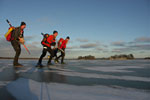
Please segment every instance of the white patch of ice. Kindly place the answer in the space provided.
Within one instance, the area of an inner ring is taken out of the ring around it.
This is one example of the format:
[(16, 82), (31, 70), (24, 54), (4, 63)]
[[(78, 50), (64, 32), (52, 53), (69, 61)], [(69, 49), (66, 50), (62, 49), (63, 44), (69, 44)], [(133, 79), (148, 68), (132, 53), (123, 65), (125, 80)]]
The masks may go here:
[(26, 72), (30, 70), (31, 69), (33, 68), (31, 67), (27, 67), (29, 68), (17, 70), (16, 73)]
[(84, 67), (84, 69), (92, 70), (97, 71), (110, 72), (134, 72), (132, 71), (125, 70), (125, 69), (136, 68), (144, 68), (140, 66), (115, 66), (107, 67), (109, 66), (105, 67), (97, 66), (94, 66), (90, 67)]
[(37, 72), (38, 71), (37, 67), (33, 72)]
[(12, 81), (0, 81), (0, 86), (5, 86)]
[(150, 78), (143, 77), (131, 76), (121, 76), (107, 75), (102, 74), (88, 73), (73, 72), (65, 72), (59, 71), (56, 73), (63, 75), (70, 76), (74, 76), (86, 78), (96, 78), (111, 79), (115, 79), (126, 80), (137, 81), (141, 81), (150, 82)]
[(10, 67), (9, 66), (3, 66), (0, 68), (0, 72), (1, 72), (5, 69)]

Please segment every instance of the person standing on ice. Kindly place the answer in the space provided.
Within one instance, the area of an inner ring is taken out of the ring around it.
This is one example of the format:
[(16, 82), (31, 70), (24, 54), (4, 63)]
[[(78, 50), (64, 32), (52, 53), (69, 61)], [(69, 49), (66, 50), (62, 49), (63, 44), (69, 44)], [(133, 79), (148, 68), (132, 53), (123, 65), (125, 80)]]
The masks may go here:
[[(68, 38), (67, 36), (65, 40), (62, 38), (61, 37), (59, 41), (58, 42), (58, 48), (56, 52), (55, 50), (55, 57), (56, 55), (55, 63), (58, 63), (59, 62), (59, 58), (61, 58), (61, 64), (66, 64), (64, 62), (65, 52), (66, 46), (68, 42), (70, 39), (69, 35)], [(57, 57), (57, 52), (60, 51), (61, 51), (61, 55)]]
[(58, 32), (57, 31), (53, 31), (53, 35), (50, 35), (46, 34), (45, 33), (44, 38), (41, 43), (43, 45), (43, 49), (42, 54), (40, 57), (36, 67), (40, 68), (45, 66), (42, 65), (42, 60), (46, 55), (47, 51), (48, 52), (50, 53), (50, 57), (47, 64), (48, 66), (53, 64), (51, 62), (51, 61), (54, 56), (54, 49), (53, 51), (52, 46), (55, 46), (56, 44), (55, 40), (58, 34)]
[(25, 40), (24, 42), (24, 30), (26, 27), (26, 23), (25, 22), (21, 22), (21, 25), (20, 26), (15, 28), (12, 32), (11, 39), (12, 37), (11, 44), (13, 47), (16, 53), (14, 59), (13, 63), (14, 67), (22, 67), (24, 66), (19, 63), (18, 62), (19, 57), (21, 53), (21, 48), (20, 44), (24, 44)]

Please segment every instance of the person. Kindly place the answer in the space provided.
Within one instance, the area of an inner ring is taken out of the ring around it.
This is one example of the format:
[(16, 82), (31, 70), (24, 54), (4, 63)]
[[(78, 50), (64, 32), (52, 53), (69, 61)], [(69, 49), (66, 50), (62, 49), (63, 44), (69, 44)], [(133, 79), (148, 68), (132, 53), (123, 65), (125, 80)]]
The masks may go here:
[[(66, 64), (64, 62), (65, 52), (66, 46), (68, 42), (70, 39), (69, 35), (68, 38), (67, 36), (65, 40), (62, 38), (61, 37), (59, 41), (58, 42), (58, 48), (56, 52), (55, 51), (56, 55), (55, 53), (56, 58), (55, 61), (57, 64), (59, 62), (59, 58), (61, 58), (61, 64)], [(61, 55), (57, 57), (57, 52), (60, 51), (61, 53)]]
[(51, 62), (51, 61), (54, 56), (54, 52), (52, 48), (52, 46), (55, 46), (56, 44), (55, 40), (58, 34), (58, 32), (57, 31), (53, 31), (53, 35), (47, 35), (47, 38), (43, 38), (45, 39), (40, 43), (43, 45), (43, 49), (42, 54), (39, 59), (36, 67), (41, 67), (39, 68), (44, 67), (42, 64), (42, 60), (46, 55), (47, 51), (48, 52), (50, 53), (50, 57), (47, 64), (48, 66), (53, 64)]
[(62, 41), (65, 39), (62, 38), (61, 37), (57, 43), (57, 48), (54, 49), (54, 56), (56, 57), (54, 61), (56, 63), (60, 62), (56, 59), (57, 57), (57, 53), (61, 50), (58, 50), (58, 49), (62, 43)]
[(11, 39), (12, 37), (11, 44), (15, 51), (16, 52), (13, 63), (14, 67), (22, 67), (24, 66), (19, 63), (18, 62), (19, 57), (21, 53), (21, 48), (20, 44), (24, 44), (25, 40), (24, 42), (24, 30), (26, 27), (26, 23), (25, 22), (21, 22), (21, 25), (18, 27), (14, 28), (14, 30), (12, 32)]

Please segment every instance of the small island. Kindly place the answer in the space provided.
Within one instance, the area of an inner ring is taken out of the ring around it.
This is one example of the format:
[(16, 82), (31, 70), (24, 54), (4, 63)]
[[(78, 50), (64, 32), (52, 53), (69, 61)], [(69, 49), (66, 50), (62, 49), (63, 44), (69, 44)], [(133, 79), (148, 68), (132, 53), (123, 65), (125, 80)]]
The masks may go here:
[(125, 55), (126, 54), (122, 54), (120, 55), (116, 55), (109, 57), (109, 60), (123, 60), (134, 59), (134, 58), (133, 54)]
[(121, 55), (117, 55), (111, 56), (107, 58), (94, 58), (96, 57), (91, 55), (85, 56), (80, 56), (76, 59), (81, 60), (130, 60), (135, 59), (133, 55), (134, 54), (125, 55), (127, 54), (119, 54)]
[(95, 60), (95, 56), (89, 55), (87, 56), (80, 56), (79, 55), (78, 60)]
[(150, 61), (150, 57), (146, 57), (143, 59), (149, 59)]

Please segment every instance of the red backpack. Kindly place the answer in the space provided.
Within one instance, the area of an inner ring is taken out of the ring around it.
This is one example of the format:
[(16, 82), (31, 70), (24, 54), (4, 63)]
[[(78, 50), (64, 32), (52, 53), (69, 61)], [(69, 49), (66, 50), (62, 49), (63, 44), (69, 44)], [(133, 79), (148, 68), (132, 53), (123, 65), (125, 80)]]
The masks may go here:
[(11, 37), (12, 33), (12, 32), (15, 28), (14, 27), (10, 27), (8, 30), (8, 32), (4, 35), (6, 39), (6, 40), (10, 42), (12, 39), (13, 41), (12, 35)]
[(58, 47), (60, 47), (64, 39), (62, 38), (60, 38), (58, 42)]

